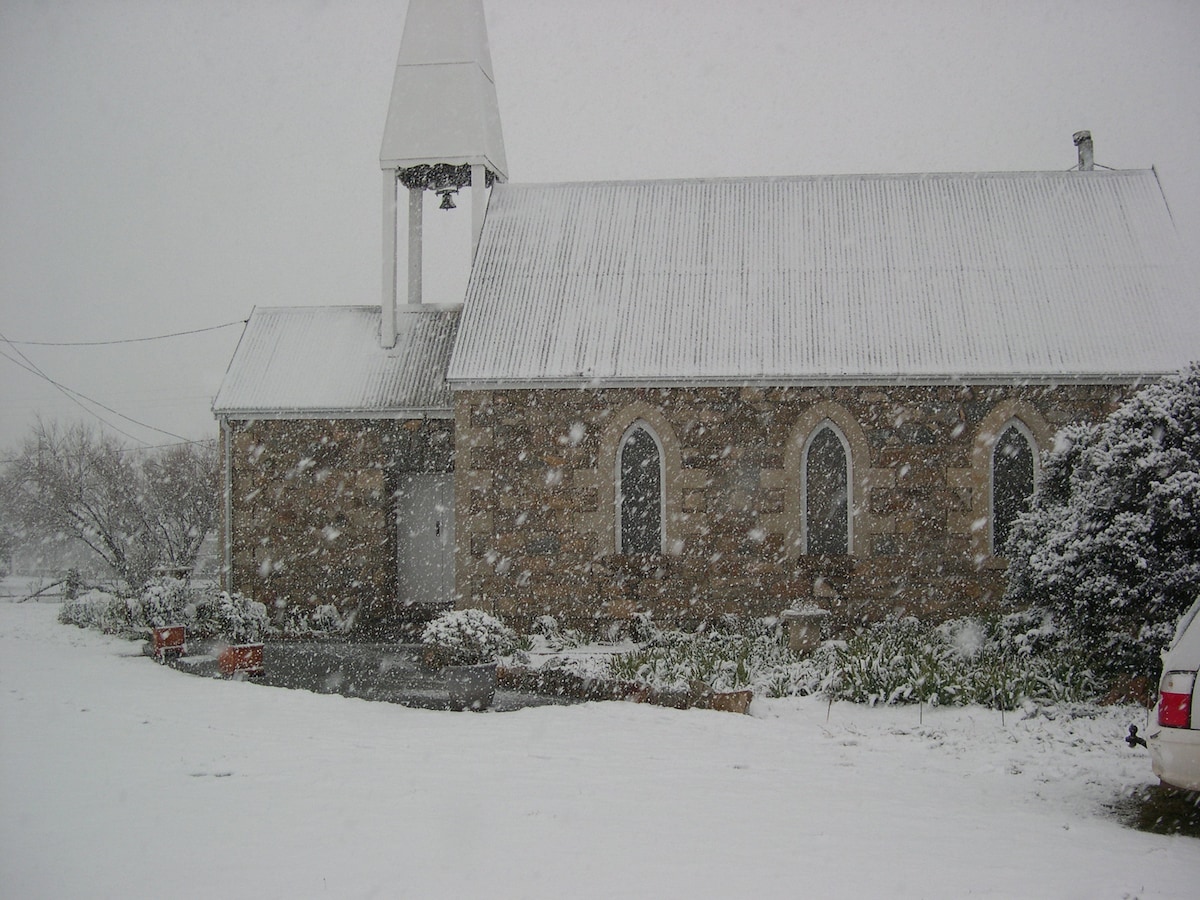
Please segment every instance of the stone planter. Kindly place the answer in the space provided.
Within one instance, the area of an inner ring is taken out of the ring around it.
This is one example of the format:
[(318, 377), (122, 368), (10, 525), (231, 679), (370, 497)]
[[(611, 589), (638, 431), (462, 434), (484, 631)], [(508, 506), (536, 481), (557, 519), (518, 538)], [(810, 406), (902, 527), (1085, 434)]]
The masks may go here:
[(821, 643), (823, 623), (827, 620), (830, 614), (827, 610), (815, 607), (806, 607), (799, 609), (790, 609), (783, 611), (782, 618), (787, 628), (789, 647), (795, 652), (803, 654), (811, 653)]
[(753, 699), (753, 692), (749, 690), (737, 690), (739, 691), (719, 692), (712, 693), (708, 708), (719, 711), (731, 712), (741, 714), (748, 714), (750, 705)]
[(447, 666), (441, 669), (441, 673), (446, 682), (451, 708), (458, 710), (469, 709), (480, 711), (487, 709), (493, 701), (497, 685), (497, 666), (495, 662), (475, 665)]

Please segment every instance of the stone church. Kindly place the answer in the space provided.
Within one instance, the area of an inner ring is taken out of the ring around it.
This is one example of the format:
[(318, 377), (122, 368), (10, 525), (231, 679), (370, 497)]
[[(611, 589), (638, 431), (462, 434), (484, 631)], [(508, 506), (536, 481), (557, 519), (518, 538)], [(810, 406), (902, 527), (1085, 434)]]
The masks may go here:
[[(1040, 459), (1064, 424), (1101, 419), (1140, 384), (1182, 367), (1196, 354), (1197, 293), (1155, 171), (1098, 169), (1087, 132), (1075, 134), (1080, 164), (1070, 171), (753, 178), (510, 185), (481, 0), (410, 0), (383, 138), (383, 295), (379, 305), (255, 308), (214, 403), (223, 447), (223, 557), (226, 586), (284, 610), (333, 603), (364, 625), (454, 605), (487, 609), (520, 626), (546, 613), (575, 626), (607, 624), (647, 612), (660, 621), (688, 624), (726, 614), (761, 616), (816, 602), (844, 624), (900, 613), (936, 618), (996, 610), (1005, 583), (1004, 537), (1038, 483)], [(423, 303), (425, 197), (471, 205), (472, 262), (466, 294), (453, 304)]]

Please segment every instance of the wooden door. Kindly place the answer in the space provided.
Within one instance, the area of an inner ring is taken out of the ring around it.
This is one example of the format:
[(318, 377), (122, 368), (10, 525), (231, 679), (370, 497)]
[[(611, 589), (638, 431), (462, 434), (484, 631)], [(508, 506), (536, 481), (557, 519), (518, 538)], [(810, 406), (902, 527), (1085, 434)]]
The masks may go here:
[(397, 568), (398, 600), (404, 604), (429, 604), (444, 605), (452, 602), (454, 595), (454, 519), (452, 474), (404, 473), (397, 494)]

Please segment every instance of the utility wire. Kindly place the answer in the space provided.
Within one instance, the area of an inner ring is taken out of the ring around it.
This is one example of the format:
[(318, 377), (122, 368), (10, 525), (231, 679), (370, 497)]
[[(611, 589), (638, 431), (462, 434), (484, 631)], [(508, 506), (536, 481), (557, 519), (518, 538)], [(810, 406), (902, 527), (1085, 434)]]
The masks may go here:
[[(19, 367), (47, 381), (51, 384), (87, 413), (119, 433), (143, 445), (146, 443), (115, 425), (93, 410), (83, 404), (68, 388), (55, 382), (38, 369), (33, 363), (25, 364), (1, 350), (0, 355), (12, 362)], [(21, 354), (23, 359), (28, 359)], [(19, 350), (15, 351), (20, 354)]]
[[(136, 425), (176, 439), (183, 442), (194, 443), (185, 437), (148, 424), (128, 416), (96, 400), (70, 388), (52, 379), (41, 370), (23, 353), (14, 346), (14, 351), (26, 362), (24, 364), (0, 350), (1, 355), (20, 367), (44, 379), (87, 412), (118, 432), (143, 445), (148, 443), (116, 426), (79, 401), (84, 400)], [(0, 339), (12, 346), (12, 343), (0, 332)]]
[(197, 329), (147, 337), (99, 341), (59, 342), (22, 340), (12, 340), (5, 338), (5, 342), (13, 346), (55, 346), (59, 347), (88, 346), (105, 346), (154, 341), (207, 332), (246, 324), (249, 320), (239, 320), (218, 325)]

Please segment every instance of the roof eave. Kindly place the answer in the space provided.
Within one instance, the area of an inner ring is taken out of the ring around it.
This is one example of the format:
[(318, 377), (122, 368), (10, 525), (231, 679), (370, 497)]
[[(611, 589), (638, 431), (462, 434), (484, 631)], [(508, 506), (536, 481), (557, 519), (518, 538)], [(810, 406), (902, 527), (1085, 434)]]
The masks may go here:
[(277, 409), (231, 408), (224, 409), (213, 407), (213, 416), (219, 419), (243, 420), (258, 419), (292, 420), (315, 419), (321, 420), (354, 419), (432, 419), (453, 418), (454, 412), (450, 407), (425, 407), (378, 409), (315, 409), (297, 408)]
[(458, 378), (446, 379), (452, 391), (502, 390), (642, 388), (786, 387), (881, 386), (935, 386), (970, 384), (993, 385), (1030, 384), (1129, 384), (1162, 377), (1176, 370), (1165, 370), (1156, 372), (1118, 373), (1027, 373), (891, 374), (798, 376), (714, 376), (687, 378), (624, 377), (519, 379)]

